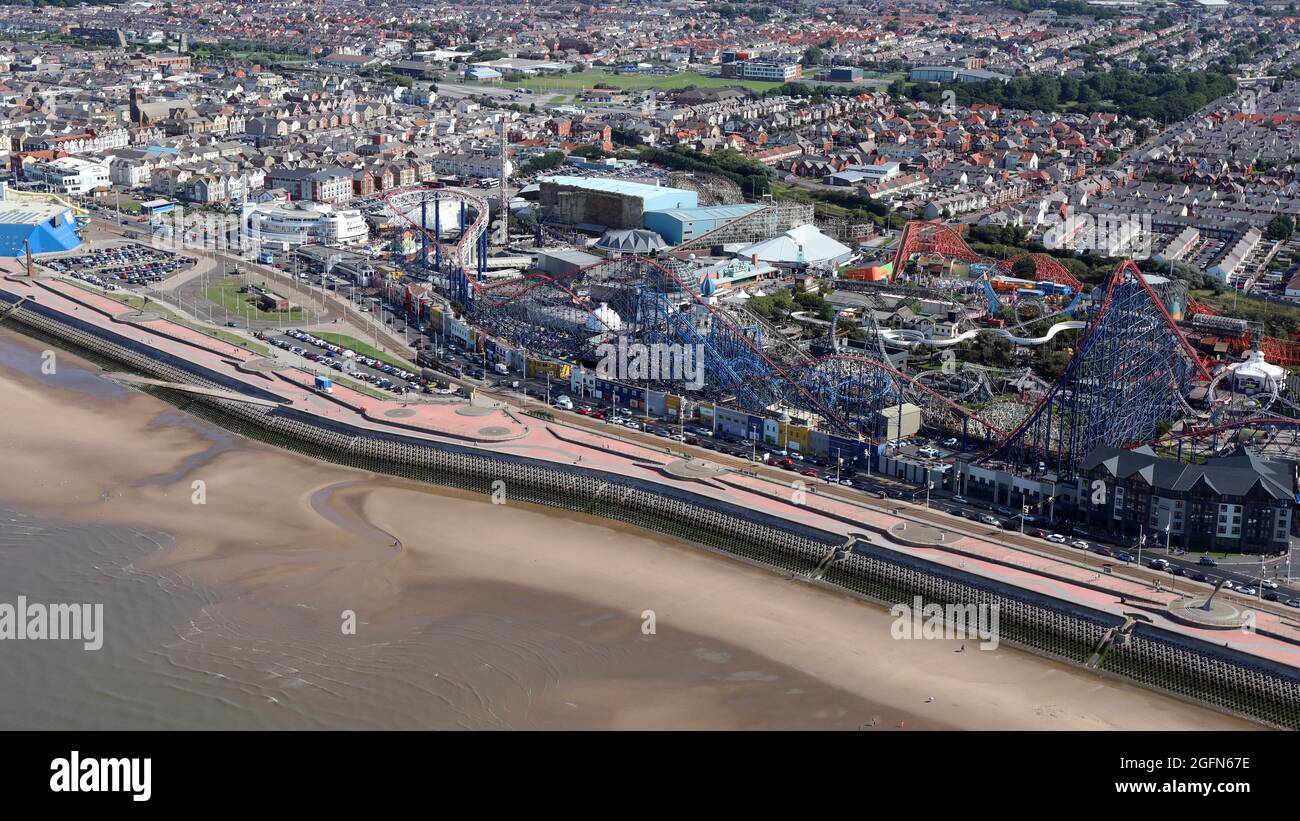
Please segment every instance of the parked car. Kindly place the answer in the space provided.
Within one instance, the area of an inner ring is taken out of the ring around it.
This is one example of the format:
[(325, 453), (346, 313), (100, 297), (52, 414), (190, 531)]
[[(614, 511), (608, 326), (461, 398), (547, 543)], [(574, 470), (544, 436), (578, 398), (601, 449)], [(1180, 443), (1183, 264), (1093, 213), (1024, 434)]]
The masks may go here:
[(985, 514), (980, 517), (980, 521), (986, 525), (995, 526), (1001, 526), (1001, 521), (993, 515)]
[(1218, 562), (1208, 556), (1203, 556), (1198, 560), (1197, 564), (1206, 567), (1218, 567)]
[(1091, 545), (1087, 542), (1083, 540), (1075, 540), (1070, 542), (1070, 546), (1074, 547), (1078, 549), (1086, 550), (1090, 549)]
[(1149, 567), (1155, 569), (1167, 569), (1171, 564), (1165, 559), (1156, 558), (1151, 560), (1147, 563)]

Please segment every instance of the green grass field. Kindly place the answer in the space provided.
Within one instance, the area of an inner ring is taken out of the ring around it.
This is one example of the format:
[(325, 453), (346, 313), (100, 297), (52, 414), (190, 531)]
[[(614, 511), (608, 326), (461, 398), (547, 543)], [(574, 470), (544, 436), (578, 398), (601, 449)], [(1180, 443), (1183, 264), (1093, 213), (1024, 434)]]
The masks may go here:
[(650, 89), (671, 90), (693, 85), (702, 88), (737, 86), (761, 92), (777, 87), (780, 83), (712, 77), (692, 72), (663, 76), (631, 75), (619, 75), (607, 70), (592, 70), (579, 73), (531, 78), (520, 81), (503, 83), (508, 87), (529, 89), (535, 93), (556, 92), (579, 92), (592, 88), (598, 83), (629, 91)]
[(190, 321), (175, 313), (153, 299), (146, 303), (143, 297), (118, 291), (104, 291), (93, 289), (84, 283), (76, 282), (78, 286), (91, 290), (139, 310), (146, 310), (189, 328), (239, 346), (264, 356), (271, 353), (271, 348), (233, 333), (206, 327)]
[(243, 276), (228, 276), (217, 280), (203, 292), (208, 300), (225, 309), (235, 316), (246, 319), (272, 321), (285, 320), (302, 321), (309, 318), (311, 314), (300, 308), (292, 308), (287, 311), (264, 311), (256, 306), (256, 293), (241, 293), (239, 288), (246, 283)]

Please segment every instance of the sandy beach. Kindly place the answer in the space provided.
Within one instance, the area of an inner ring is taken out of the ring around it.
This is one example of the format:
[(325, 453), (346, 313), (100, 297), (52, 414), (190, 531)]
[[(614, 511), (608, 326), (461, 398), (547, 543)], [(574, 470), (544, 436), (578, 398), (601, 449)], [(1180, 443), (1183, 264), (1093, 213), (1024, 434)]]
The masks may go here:
[[(175, 545), (152, 556), (146, 569), (178, 571), (210, 591), (213, 611), (231, 615), (243, 607), (280, 615), (244, 625), (245, 632), (273, 643), (278, 623), (311, 636), (324, 662), (352, 667), (346, 690), (319, 696), (341, 726), (559, 728), (1116, 729), (1238, 729), (1255, 725), (1009, 648), (957, 653), (957, 641), (894, 641), (886, 610), (613, 522), (518, 504), (494, 506), (487, 499), (330, 465), (238, 439), (148, 396), (86, 380), (92, 367), (61, 351), (59, 376), (40, 375), (39, 345), (0, 329), (0, 410), (6, 470), (0, 471), (0, 499), (40, 516), (97, 526), (143, 528), (170, 534)], [(390, 701), (359, 706), (349, 725), (348, 703), (367, 687)], [(342, 635), (338, 624), (345, 609), (357, 616), (357, 635)], [(311, 709), (298, 709), (293, 720), (268, 726), (310, 726)], [(403, 678), (388, 694), (387, 669)], [(653, 611), (654, 633), (643, 632), (648, 612)], [(271, 699), (284, 708), (295, 691)]]

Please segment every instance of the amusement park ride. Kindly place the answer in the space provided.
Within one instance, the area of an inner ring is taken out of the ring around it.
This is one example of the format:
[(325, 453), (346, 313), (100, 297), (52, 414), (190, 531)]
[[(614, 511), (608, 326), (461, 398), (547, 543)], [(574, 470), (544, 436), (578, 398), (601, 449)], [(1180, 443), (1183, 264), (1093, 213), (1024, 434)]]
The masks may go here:
[[(925, 427), (954, 435), (976, 460), (1027, 474), (1073, 478), (1082, 459), (1097, 446), (1133, 447), (1149, 445), (1180, 459), (1195, 459), (1241, 442), (1270, 451), (1300, 452), (1300, 408), (1277, 386), (1248, 396), (1235, 390), (1231, 364), (1208, 360), (1194, 348), (1133, 261), (1118, 264), (1099, 298), (1073, 301), (1070, 308), (1084, 314), (1074, 352), (1059, 379), (1035, 394), (962, 404), (974, 397), (989, 400), (986, 377), (976, 365), (938, 379), (933, 371), (909, 372), (869, 352), (843, 352), (834, 344), (830, 355), (815, 357), (795, 345), (776, 340), (753, 316), (715, 305), (684, 261), (620, 256), (557, 277), (536, 273), (489, 284), (483, 271), (487, 203), (465, 194), (466, 209), (480, 207), (447, 256), (442, 253), (438, 227), (419, 225), (435, 253), (422, 258), (446, 285), (446, 296), (464, 308), (469, 323), (529, 355), (594, 363), (596, 345), (616, 335), (649, 345), (668, 344), (672, 350), (702, 350), (705, 384), (700, 396), (758, 414), (777, 408), (815, 414), (829, 432), (876, 442), (881, 414), (906, 402), (920, 407)], [(896, 272), (916, 253), (936, 253), (1010, 269), (1014, 262), (986, 260), (973, 252), (953, 229), (936, 223), (915, 222), (904, 229), (895, 260)], [(1033, 255), (1039, 277), (1081, 291), (1081, 282), (1047, 255)], [(678, 386), (648, 382), (645, 387), (676, 393)], [(1292, 343), (1265, 342), (1259, 346), (1267, 353)], [(416, 200), (399, 202), (408, 214), (419, 209)], [(1198, 388), (1205, 392), (1197, 408), (1189, 401)], [(1209, 310), (1194, 304), (1190, 312)]]

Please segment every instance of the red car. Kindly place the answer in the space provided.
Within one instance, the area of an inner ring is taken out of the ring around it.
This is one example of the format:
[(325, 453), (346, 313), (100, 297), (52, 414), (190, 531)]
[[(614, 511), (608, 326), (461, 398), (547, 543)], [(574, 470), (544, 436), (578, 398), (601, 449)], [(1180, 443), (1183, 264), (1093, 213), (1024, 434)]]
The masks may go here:
[(591, 412), (588, 408), (584, 407), (578, 407), (575, 412), (580, 415), (584, 415), (585, 416), (590, 414)]
[(604, 421), (606, 417), (603, 411), (595, 411), (590, 414), (591, 418)]
[(807, 469), (803, 471), (801, 475), (808, 477), (818, 478), (819, 476), (818, 472), (814, 469)]

